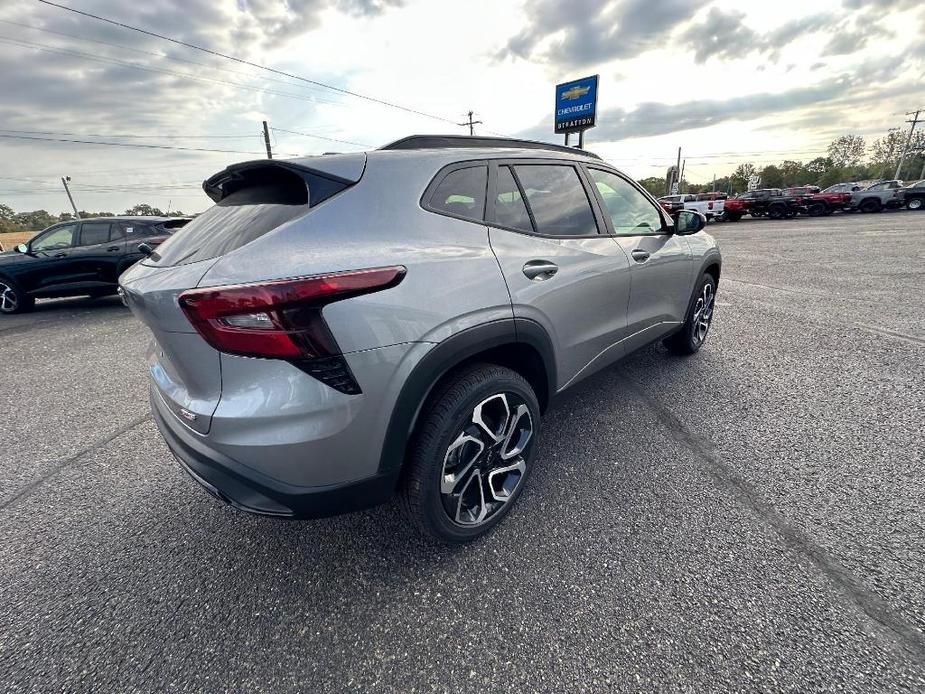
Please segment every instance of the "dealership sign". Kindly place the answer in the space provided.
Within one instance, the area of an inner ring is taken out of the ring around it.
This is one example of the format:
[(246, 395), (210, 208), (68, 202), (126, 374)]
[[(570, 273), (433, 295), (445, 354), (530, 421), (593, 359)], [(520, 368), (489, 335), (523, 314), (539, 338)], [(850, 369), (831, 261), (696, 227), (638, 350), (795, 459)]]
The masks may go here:
[(558, 85), (556, 86), (554, 130), (556, 134), (579, 132), (595, 126), (598, 84), (598, 75), (588, 77)]

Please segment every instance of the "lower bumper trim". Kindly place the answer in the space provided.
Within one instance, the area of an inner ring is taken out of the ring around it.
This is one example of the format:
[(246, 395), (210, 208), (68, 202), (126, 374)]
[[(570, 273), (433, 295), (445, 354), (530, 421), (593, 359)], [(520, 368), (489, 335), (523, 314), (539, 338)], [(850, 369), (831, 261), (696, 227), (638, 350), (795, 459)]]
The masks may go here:
[(152, 390), (151, 405), (156, 423), (169, 448), (186, 472), (211, 495), (241, 510), (255, 514), (294, 519), (321, 518), (366, 509), (387, 501), (394, 493), (398, 479), (399, 469), (349, 483), (319, 487), (305, 487), (286, 484), (265, 476), (215, 451), (210, 450), (194, 439), (192, 434), (175, 430), (158, 407), (157, 397)]

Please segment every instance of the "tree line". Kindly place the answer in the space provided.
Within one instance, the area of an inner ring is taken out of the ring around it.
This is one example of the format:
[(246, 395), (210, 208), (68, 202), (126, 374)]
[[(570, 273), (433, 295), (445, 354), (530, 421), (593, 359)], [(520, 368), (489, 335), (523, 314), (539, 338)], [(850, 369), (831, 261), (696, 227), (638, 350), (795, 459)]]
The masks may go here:
[[(731, 194), (746, 191), (749, 177), (756, 174), (761, 176), (761, 188), (781, 188), (805, 185), (814, 185), (824, 188), (840, 182), (874, 180), (893, 177), (902, 151), (908, 137), (908, 131), (895, 128), (868, 145), (862, 136), (849, 134), (834, 139), (827, 147), (827, 156), (817, 157), (807, 162), (788, 160), (760, 167), (748, 162), (740, 164), (731, 175), (716, 179), (715, 190)], [(925, 131), (914, 132), (899, 175), (907, 180), (919, 180), (925, 165)], [(657, 177), (650, 177), (637, 181), (656, 197), (666, 195), (666, 179)], [(714, 190), (714, 183), (692, 184), (682, 181), (682, 192), (698, 193)]]
[[(75, 218), (72, 213), (63, 212), (56, 215), (44, 210), (39, 210), (24, 212), (16, 212), (10, 207), (4, 204), (0, 204), (0, 233), (11, 232), (28, 232), (39, 231), (59, 222), (69, 221)], [(181, 211), (171, 211), (166, 213), (157, 208), (145, 203), (140, 203), (126, 210), (122, 214), (128, 216), (163, 216), (178, 217), (187, 216)], [(81, 210), (79, 214), (82, 219), (115, 216), (112, 212), (105, 211), (95, 212)]]

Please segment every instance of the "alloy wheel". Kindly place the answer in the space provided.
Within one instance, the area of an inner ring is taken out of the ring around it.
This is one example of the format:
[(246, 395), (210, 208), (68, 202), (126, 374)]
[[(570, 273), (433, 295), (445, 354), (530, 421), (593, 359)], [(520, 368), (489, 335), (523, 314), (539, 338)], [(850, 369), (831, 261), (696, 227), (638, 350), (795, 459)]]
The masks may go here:
[(715, 296), (713, 284), (708, 281), (703, 287), (701, 295), (697, 298), (692, 319), (693, 323), (693, 338), (695, 345), (701, 345), (705, 339), (711, 323), (714, 307), (714, 302)]
[(492, 395), (477, 404), (462, 429), (446, 450), (440, 476), (440, 493), (444, 509), (451, 520), (459, 525), (471, 527), (484, 523), (501, 510), (513, 497), (526, 473), (526, 451), (533, 437), (534, 425), (526, 400), (510, 392)]
[(908, 209), (913, 210), (918, 210), (922, 208), (925, 201), (921, 198), (914, 198), (909, 201), (907, 205)]
[(7, 284), (0, 282), (0, 312), (9, 313), (16, 311), (19, 302), (15, 290)]

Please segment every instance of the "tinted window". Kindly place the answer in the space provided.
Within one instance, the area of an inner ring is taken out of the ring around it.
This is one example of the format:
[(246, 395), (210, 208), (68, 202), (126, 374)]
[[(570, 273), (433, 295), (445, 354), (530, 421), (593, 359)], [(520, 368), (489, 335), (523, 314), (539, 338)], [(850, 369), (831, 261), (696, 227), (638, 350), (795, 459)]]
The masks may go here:
[(533, 228), (525, 203), (509, 167), (503, 166), (498, 169), (497, 192), (495, 203), (495, 224), (523, 231), (532, 232)]
[(476, 221), (484, 220), (485, 203), (487, 187), (487, 166), (478, 166), (454, 170), (445, 176), (431, 196), (429, 203), (430, 208), (434, 210)]
[(31, 250), (35, 252), (40, 251), (47, 251), (68, 248), (73, 246), (73, 236), (77, 226), (73, 224), (69, 224), (64, 226), (55, 228), (31, 243)]
[(576, 170), (572, 166), (560, 165), (522, 165), (514, 167), (514, 171), (526, 196), (538, 233), (555, 236), (585, 236), (597, 234), (597, 226), (587, 195)]
[(602, 198), (607, 212), (611, 219), (615, 234), (623, 236), (662, 233), (662, 216), (643, 194), (620, 177), (612, 173), (597, 169), (590, 169), (591, 176)]
[(110, 234), (110, 228), (111, 224), (108, 222), (83, 222), (81, 225), (80, 238), (80, 245), (85, 246), (102, 244), (108, 242)]
[[(275, 184), (261, 186), (257, 185), (239, 190), (227, 196), (217, 204), (188, 223), (181, 234), (175, 234), (157, 248), (148, 261), (160, 265), (178, 265), (216, 257), (235, 250), (308, 211), (309, 207), (304, 186), (300, 196), (292, 196)], [(293, 204), (293, 199), (302, 203)]]

